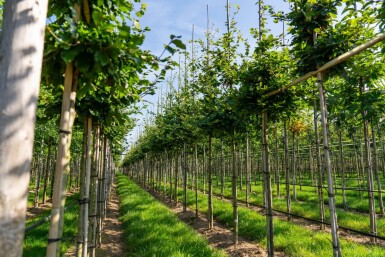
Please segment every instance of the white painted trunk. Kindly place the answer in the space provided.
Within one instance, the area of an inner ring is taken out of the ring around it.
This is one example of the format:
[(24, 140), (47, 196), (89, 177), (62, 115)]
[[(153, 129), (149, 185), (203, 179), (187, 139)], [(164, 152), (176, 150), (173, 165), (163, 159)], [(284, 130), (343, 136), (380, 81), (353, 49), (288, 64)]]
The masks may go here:
[(32, 153), (37, 100), (40, 82), (44, 39), (45, 24), (48, 0), (35, 0), (13, 1), (7, 0), (4, 5), (4, 11), (2, 33), (2, 39), (0, 49), (0, 151), (0, 255), (9, 257), (22, 256), (22, 246), (24, 234), (25, 218)]

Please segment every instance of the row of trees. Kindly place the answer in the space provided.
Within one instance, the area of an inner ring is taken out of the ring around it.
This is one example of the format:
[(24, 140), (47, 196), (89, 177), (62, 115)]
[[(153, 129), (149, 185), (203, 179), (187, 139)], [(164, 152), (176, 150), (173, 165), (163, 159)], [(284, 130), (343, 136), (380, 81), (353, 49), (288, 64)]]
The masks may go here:
[[(150, 155), (159, 160), (173, 153), (175, 160), (174, 179), (178, 179), (178, 158), (181, 149), (200, 147), (201, 154), (207, 155), (204, 182), (208, 186), (209, 226), (212, 227), (212, 142), (215, 137), (230, 150), (232, 157), (232, 189), (234, 212), (234, 243), (237, 244), (237, 186), (239, 177), (236, 171), (236, 148), (243, 145), (248, 159), (251, 144), (255, 151), (261, 151), (261, 158), (264, 187), (264, 201), (267, 211), (268, 246), (269, 256), (273, 255), (273, 235), (271, 192), (271, 163), (278, 163), (277, 158), (283, 160), (286, 185), (287, 210), (290, 214), (291, 193), (289, 184), (293, 184), (294, 195), (298, 177), (294, 146), (303, 130), (310, 138), (311, 158), (317, 162), (315, 173), (318, 177), (320, 212), (320, 220), (325, 221), (322, 187), (327, 180), (329, 209), (331, 220), (334, 256), (341, 256), (337, 229), (338, 225), (335, 207), (335, 187), (333, 181), (333, 168), (342, 180), (343, 193), (346, 188), (346, 170), (343, 164), (346, 157), (343, 143), (351, 142), (360, 147), (357, 140), (362, 140), (365, 152), (361, 152), (362, 161), (360, 165), (366, 172), (356, 173), (360, 180), (364, 176), (366, 180), (362, 185), (367, 191), (372, 234), (376, 235), (376, 218), (374, 194), (376, 181), (377, 191), (381, 192), (381, 181), (378, 163), (383, 157), (384, 150), (379, 151), (376, 147), (376, 142), (381, 142), (384, 129), (382, 121), (384, 117), (383, 46), (377, 45), (344, 63), (318, 74), (317, 80), (309, 79), (303, 84), (289, 83), (303, 74), (310, 78), (324, 64), (373, 38), (379, 37), (376, 43), (385, 37), (378, 34), (384, 24), (382, 3), (374, 1), (306, 1), (292, 0), (290, 13), (276, 12), (259, 0), (259, 27), (251, 30), (257, 44), (253, 50), (236, 28), (236, 21), (228, 18), (226, 32), (217, 39), (207, 30), (207, 41), (192, 42), (195, 50), (198, 44), (201, 55), (196, 55), (197, 49), (190, 54), (185, 53), (186, 65), (184, 72), (180, 72), (177, 82), (179, 90), (173, 90), (173, 79), (169, 84), (171, 93), (167, 95), (160, 105), (161, 112), (148, 122), (144, 132), (126, 156), (124, 166), (137, 167)], [(281, 37), (270, 35), (265, 25), (265, 14), (266, 10), (278, 20), (289, 23), (292, 38), (290, 47), (281, 45)], [(339, 153), (330, 151), (330, 133), (336, 136)], [(250, 181), (250, 160), (245, 160), (246, 189)], [(280, 155), (270, 156), (269, 148), (277, 149), (279, 144), (282, 148)], [(268, 141), (269, 126), (273, 126), (275, 144)], [(331, 154), (340, 156), (340, 165), (331, 165)], [(292, 135), (293, 147), (289, 148), (289, 129)], [(186, 163), (182, 167), (182, 174), (186, 177)], [(196, 149), (190, 153), (197, 156)], [(379, 201), (383, 206), (380, 192)], [(338, 17), (338, 9), (343, 11)], [(238, 49), (245, 49), (241, 54)]]
[[(152, 93), (156, 82), (163, 79), (167, 70), (175, 64), (169, 57), (156, 57), (150, 52), (141, 48), (148, 28), (141, 28), (138, 21), (145, 13), (146, 5), (136, 1), (106, 1), (72, 0), (61, 2), (29, 1), (5, 1), (0, 11), (4, 10), (1, 46), (1, 88), (0, 104), (2, 112), (0, 119), (0, 182), (0, 256), (21, 256), (31, 165), (33, 161), (35, 200), (35, 207), (39, 202), (39, 192), (43, 183), (43, 196), (47, 193), (49, 178), (52, 183), (52, 209), (47, 252), (47, 256), (59, 256), (61, 235), (63, 231), (64, 210), (68, 180), (80, 186), (79, 243), (78, 256), (94, 256), (96, 243), (100, 238), (101, 218), (105, 212), (105, 203), (114, 165), (112, 160), (118, 161), (123, 150), (124, 138), (134, 123), (128, 116), (137, 111), (135, 105), (144, 95)], [(185, 47), (178, 37), (172, 35), (167, 48), (172, 53), (175, 47)], [(152, 82), (147, 75), (154, 71), (157, 77)], [(35, 120), (37, 135), (34, 142)], [(54, 165), (55, 173), (49, 172)], [(92, 248), (87, 248), (87, 242), (91, 244)], [(88, 213), (94, 218), (88, 220)]]

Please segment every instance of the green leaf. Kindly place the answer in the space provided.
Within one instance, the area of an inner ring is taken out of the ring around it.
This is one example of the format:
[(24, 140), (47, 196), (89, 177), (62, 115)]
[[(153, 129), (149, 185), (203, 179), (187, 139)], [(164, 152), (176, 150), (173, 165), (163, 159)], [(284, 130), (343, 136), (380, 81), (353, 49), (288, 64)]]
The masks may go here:
[(101, 51), (97, 51), (94, 56), (95, 56), (95, 61), (97, 62), (102, 66), (106, 66), (108, 64), (109, 60), (109, 56), (105, 53)]
[(172, 42), (174, 45), (181, 49), (186, 50), (186, 45), (179, 39), (174, 39)]
[(61, 58), (67, 63), (69, 63), (73, 61), (78, 53), (77, 49), (75, 48), (74, 48), (67, 50), (63, 50), (61, 53)]
[(134, 26), (138, 29), (140, 29), (141, 28), (139, 22), (136, 20), (134, 20)]

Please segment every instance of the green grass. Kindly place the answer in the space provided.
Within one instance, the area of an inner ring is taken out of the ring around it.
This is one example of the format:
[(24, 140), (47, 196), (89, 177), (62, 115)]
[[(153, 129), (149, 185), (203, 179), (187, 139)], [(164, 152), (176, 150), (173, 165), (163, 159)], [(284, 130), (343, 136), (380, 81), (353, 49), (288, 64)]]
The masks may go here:
[[(344, 211), (342, 208), (342, 196), (338, 194), (336, 198), (337, 204), (338, 225), (368, 233), (370, 232), (370, 219), (368, 214), (354, 212), (359, 211), (365, 212), (368, 208), (368, 201), (365, 197), (361, 200), (357, 192), (347, 192), (348, 207), (351, 211)], [(291, 198), (292, 196), (291, 209), (292, 213), (301, 216), (314, 219), (319, 220), (320, 214), (317, 195), (314, 188), (303, 186), (302, 191), (297, 184), (297, 202), (293, 200), (293, 193), (291, 187)], [(285, 185), (281, 185), (281, 198), (277, 197), (276, 188), (274, 185), (273, 189), (273, 208), (277, 210), (286, 211)], [(250, 197), (250, 202), (255, 203), (259, 205), (263, 205), (262, 182), (252, 183), (252, 194)], [(378, 218), (377, 221), (377, 225), (378, 235), (385, 236), (385, 219)], [(231, 182), (227, 181), (226, 183), (224, 196), (231, 198)], [(246, 200), (245, 190), (240, 191), (238, 187), (238, 195), (239, 199)], [(329, 213), (328, 206), (325, 206), (325, 218), (329, 223)], [(220, 188), (214, 186), (213, 190), (215, 194), (220, 194)], [(328, 203), (327, 193), (325, 189), (324, 196), (325, 204)], [(202, 184), (199, 189), (203, 189)], [(245, 185), (242, 189), (246, 189)], [(341, 194), (341, 190), (337, 191)], [(216, 185), (214, 178), (214, 185)], [(352, 195), (353, 193), (358, 195)]]
[[(333, 256), (330, 233), (319, 231), (314, 231), (287, 221), (274, 218), (274, 230), (275, 250), (283, 252), (291, 256), (299, 257), (326, 256)], [(258, 213), (245, 207), (239, 207), (239, 233), (240, 235), (255, 241), (266, 247), (266, 227), (265, 216)], [(356, 257), (372, 257), (385, 256), (385, 248), (378, 246), (358, 244), (344, 239), (340, 239), (343, 256)], [(232, 227), (233, 222), (232, 211), (233, 213), (232, 204), (214, 197), (213, 201), (214, 209), (214, 217), (223, 224)], [(357, 219), (358, 216), (362, 218), (362, 215), (355, 216), (351, 213), (345, 213), (341, 211), (354, 227), (359, 227), (366, 222), (367, 217), (363, 217), (365, 219)], [(200, 211), (207, 214), (207, 195), (200, 193), (198, 195), (198, 205)], [(296, 206), (306, 217), (313, 212), (312, 206), (307, 206), (308, 203), (302, 204), (304, 208), (300, 208), (299, 202)], [(195, 192), (188, 190), (188, 205), (195, 210)], [(178, 190), (178, 198), (182, 199), (183, 190)], [(225, 195), (230, 195), (230, 189), (227, 189)], [(261, 192), (257, 192), (257, 196), (261, 197)], [(244, 197), (243, 192), (239, 192), (241, 197)], [(218, 188), (213, 189), (218, 193)], [(254, 189), (262, 190), (260, 187)], [(162, 185), (159, 189), (163, 189)]]
[[(329, 233), (324, 232), (312, 231), (303, 227), (290, 222), (274, 218), (274, 230), (275, 250), (282, 251), (291, 256), (300, 257), (320, 257), (333, 256), (332, 252), (331, 237)], [(265, 216), (262, 215), (245, 207), (239, 207), (239, 233), (240, 235), (260, 243), (266, 247), (266, 227)], [(341, 239), (341, 246), (343, 255), (351, 257), (372, 257), (385, 256), (385, 248), (376, 246), (362, 245), (349, 241)], [(215, 198), (213, 199), (214, 211), (214, 216), (218, 221), (231, 227), (232, 223), (232, 204)], [(207, 213), (207, 195), (199, 194), (199, 208), (201, 212)], [(188, 197), (188, 205), (195, 209), (195, 193), (189, 190)], [(183, 195), (181, 189), (179, 195)]]
[(143, 257), (146, 256), (166, 257), (199, 256), (205, 257), (214, 256), (226, 256), (223, 252), (211, 248), (208, 244), (206, 240), (201, 237), (192, 229), (178, 219), (168, 208), (157, 201), (150, 195), (128, 179), (125, 175), (117, 174), (117, 191), (121, 202), (120, 211), (129, 250), (127, 256)]
[[(23, 257), (36, 257), (45, 256), (47, 244), (49, 227), (49, 221), (42, 225), (28, 232), (25, 236), (23, 248)], [(69, 248), (75, 244), (74, 238), (77, 232), (78, 214), (78, 205), (76, 204), (66, 210), (65, 215), (64, 229), (61, 244), (61, 253), (63, 254), (68, 251)], [(26, 221), (26, 227), (36, 222), (42, 218), (50, 214), (50, 210), (47, 211), (33, 218)], [(78, 194), (75, 194), (67, 198), (67, 204), (68, 204), (74, 201), (78, 198)]]

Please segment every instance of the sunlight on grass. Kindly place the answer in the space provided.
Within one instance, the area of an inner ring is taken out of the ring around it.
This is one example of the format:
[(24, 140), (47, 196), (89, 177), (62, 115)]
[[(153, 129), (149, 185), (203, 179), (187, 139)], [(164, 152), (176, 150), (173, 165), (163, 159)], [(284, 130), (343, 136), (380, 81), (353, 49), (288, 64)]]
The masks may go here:
[(168, 208), (157, 201), (150, 195), (128, 179), (125, 175), (117, 174), (117, 181), (118, 186), (117, 191), (121, 201), (120, 213), (124, 228), (129, 250), (128, 256), (142, 257), (147, 256), (183, 257), (192, 256), (227, 256), (222, 252), (211, 248), (208, 244), (206, 240), (201, 237), (192, 229), (178, 219)]

